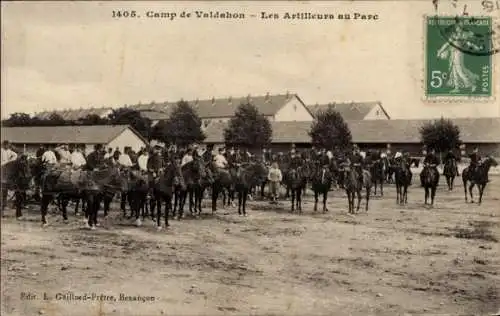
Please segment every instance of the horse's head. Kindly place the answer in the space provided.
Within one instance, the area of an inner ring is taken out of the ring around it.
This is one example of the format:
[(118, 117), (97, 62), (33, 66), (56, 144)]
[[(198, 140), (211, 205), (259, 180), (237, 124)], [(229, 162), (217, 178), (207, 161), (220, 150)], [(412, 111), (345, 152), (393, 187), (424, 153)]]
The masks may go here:
[(483, 163), (483, 164), (487, 165), (491, 167), (495, 167), (498, 166), (498, 162), (491, 156), (487, 156)]

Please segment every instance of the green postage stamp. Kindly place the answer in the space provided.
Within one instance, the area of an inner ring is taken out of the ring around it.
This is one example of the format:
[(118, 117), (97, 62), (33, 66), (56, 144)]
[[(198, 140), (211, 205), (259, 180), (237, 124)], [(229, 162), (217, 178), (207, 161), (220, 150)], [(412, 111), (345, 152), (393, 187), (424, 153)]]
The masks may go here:
[(492, 45), (492, 17), (446, 16), (426, 16), (425, 25), (425, 80), (424, 88), (427, 99), (447, 97), (452, 99), (469, 98), (491, 98), (493, 91), (493, 74), (492, 56), (495, 52)]

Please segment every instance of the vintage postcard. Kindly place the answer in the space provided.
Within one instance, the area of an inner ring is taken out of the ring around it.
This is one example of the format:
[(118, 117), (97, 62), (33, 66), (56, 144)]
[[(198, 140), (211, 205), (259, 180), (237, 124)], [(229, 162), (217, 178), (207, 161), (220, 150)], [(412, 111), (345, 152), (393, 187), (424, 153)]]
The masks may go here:
[(1, 315), (500, 315), (500, 214), (497, 207), (500, 196), (500, 0), (339, 0), (335, 1), (26, 1), (2, 2), (1, 155)]

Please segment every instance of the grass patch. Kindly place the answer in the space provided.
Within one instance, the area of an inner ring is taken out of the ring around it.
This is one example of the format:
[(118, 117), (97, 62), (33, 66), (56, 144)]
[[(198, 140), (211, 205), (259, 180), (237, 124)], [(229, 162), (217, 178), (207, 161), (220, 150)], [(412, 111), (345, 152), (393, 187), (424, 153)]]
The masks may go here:
[(482, 240), (492, 242), (498, 242), (498, 238), (492, 234), (490, 229), (494, 224), (490, 222), (484, 221), (473, 221), (468, 223), (470, 227), (465, 228), (457, 227), (454, 230), (454, 235), (456, 238), (469, 239)]

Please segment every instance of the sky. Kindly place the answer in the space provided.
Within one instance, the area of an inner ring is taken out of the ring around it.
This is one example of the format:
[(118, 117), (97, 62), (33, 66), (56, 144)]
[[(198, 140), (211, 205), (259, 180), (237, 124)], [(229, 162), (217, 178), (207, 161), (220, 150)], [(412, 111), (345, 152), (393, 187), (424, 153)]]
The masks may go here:
[[(254, 2), (122, 2), (60, 2), (54, 3), (2, 2), (2, 61), (1, 110), (3, 119), (15, 112), (33, 113), (48, 110), (94, 107), (118, 107), (128, 104), (200, 99), (216, 97), (295, 93), (307, 104), (354, 101), (380, 101), (392, 118), (473, 117), (499, 117), (500, 111), (497, 88), (497, 101), (481, 102), (428, 102), (423, 99), (424, 35), (423, 15), (435, 12), (430, 0), (412, 1)], [(378, 20), (264, 20), (259, 18), (261, 12), (290, 13), (309, 12), (378, 14)], [(225, 11), (246, 13), (247, 18), (242, 20), (193, 19), (146, 19), (146, 12), (191, 12), (196, 11)], [(135, 10), (140, 18), (112, 18), (112, 10)], [(480, 7), (469, 5), (469, 10), (481, 11)], [(498, 61), (495, 70), (498, 77)]]

